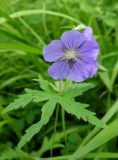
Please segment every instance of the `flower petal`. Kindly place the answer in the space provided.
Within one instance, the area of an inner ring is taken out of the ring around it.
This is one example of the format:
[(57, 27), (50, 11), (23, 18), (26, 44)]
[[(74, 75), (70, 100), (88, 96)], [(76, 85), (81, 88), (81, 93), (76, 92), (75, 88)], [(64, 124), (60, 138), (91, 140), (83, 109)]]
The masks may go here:
[(85, 36), (87, 40), (93, 40), (93, 31), (91, 27), (86, 27), (86, 28), (83, 33), (84, 33)]
[(74, 66), (73, 66), (69, 72), (69, 76), (73, 81), (77, 82), (81, 82), (85, 80), (84, 76), (83, 75), (81, 69), (80, 71), (80, 67), (77, 62), (76, 62)]
[(66, 60), (59, 60), (55, 62), (49, 67), (48, 72), (49, 74), (52, 78), (57, 80), (62, 79), (66, 79), (68, 77), (69, 69), (68, 61)]
[(78, 63), (81, 68), (83, 75), (85, 78), (92, 78), (94, 76), (98, 69), (98, 64), (96, 60), (96, 62), (92, 64), (88, 64), (82, 61), (79, 61)]
[(96, 41), (94, 40), (90, 41), (87, 41), (82, 45), (78, 51), (76, 51), (78, 58), (89, 64), (96, 62), (99, 51), (99, 47)]
[(93, 64), (87, 64), (80, 60), (78, 60), (70, 71), (69, 73), (69, 77), (74, 81), (77, 82), (81, 82), (88, 78), (90, 78), (94, 76), (98, 69), (98, 63), (97, 62)]
[(59, 40), (53, 40), (51, 43), (44, 47), (43, 52), (43, 54), (45, 61), (51, 62), (55, 61), (64, 55), (64, 47), (63, 43)]
[(67, 49), (71, 50), (74, 49), (79, 48), (81, 44), (85, 41), (85, 37), (84, 34), (79, 32), (75, 30), (70, 30), (72, 31), (65, 32), (61, 37), (61, 41), (63, 42)]

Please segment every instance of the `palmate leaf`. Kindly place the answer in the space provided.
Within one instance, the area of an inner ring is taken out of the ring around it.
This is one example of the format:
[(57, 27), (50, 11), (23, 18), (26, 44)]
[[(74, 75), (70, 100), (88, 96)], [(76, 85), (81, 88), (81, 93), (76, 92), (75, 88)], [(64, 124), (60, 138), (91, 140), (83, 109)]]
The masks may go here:
[(32, 101), (34, 102), (38, 102), (45, 101), (50, 99), (52, 95), (49, 93), (43, 91), (33, 90), (29, 89), (25, 89), (25, 90), (28, 94), (32, 96)]
[(45, 103), (41, 111), (42, 111), (41, 120), (35, 124), (34, 124), (26, 130), (26, 133), (22, 138), (18, 145), (18, 148), (22, 148), (28, 141), (30, 141), (33, 136), (39, 132), (43, 125), (46, 125), (48, 123), (49, 119), (51, 116), (54, 110), (56, 105), (56, 101), (55, 101), (52, 99), (49, 100), (49, 101)]
[(39, 83), (41, 88), (45, 91), (46, 91), (50, 90), (48, 81), (43, 79), (41, 75), (39, 75), (38, 79), (39, 77)]
[(32, 96), (29, 94), (23, 94), (25, 95), (20, 95), (17, 99), (13, 100), (15, 101), (11, 103), (3, 110), (3, 113), (16, 109), (23, 107), (21, 108), (23, 108), (32, 101)]
[(52, 92), (52, 88), (50, 87), (50, 83), (46, 80), (43, 79), (41, 75), (40, 75), (37, 77), (39, 78), (34, 80), (38, 81), (41, 89), (47, 92)]
[(85, 121), (87, 121), (94, 125), (101, 127), (105, 127), (105, 124), (95, 116), (95, 113), (88, 110), (85, 108), (89, 106), (88, 104), (84, 104), (77, 102), (67, 99), (63, 99), (65, 100), (60, 100), (60, 103), (62, 107), (66, 110), (66, 112), (70, 113), (74, 115), (79, 119), (81, 118)]
[(69, 98), (71, 98), (82, 95), (83, 93), (89, 89), (93, 88), (95, 85), (91, 83), (81, 83), (79, 84), (72, 84), (72, 86), (66, 90), (65, 89), (64, 96), (64, 97)]
[(18, 148), (22, 148), (28, 141), (30, 141), (33, 136), (39, 132), (43, 125), (47, 124), (49, 120), (49, 119), (52, 114), (57, 103), (58, 103), (63, 107), (65, 111), (74, 115), (79, 119), (82, 118), (82, 119), (100, 127), (104, 127), (104, 126), (103, 122), (96, 118), (95, 113), (92, 112), (86, 109), (86, 107), (90, 106), (88, 104), (84, 104), (77, 102), (76, 102), (71, 99), (79, 95), (83, 94), (83, 92), (93, 87), (93, 84), (86, 83), (78, 84), (80, 85), (72, 84), (74, 85), (62, 93), (64, 94), (59, 94), (52, 89), (49, 83), (40, 76), (39, 77), (40, 88), (44, 91), (33, 90), (29, 89), (25, 89), (25, 91), (26, 93), (20, 96), (13, 102), (7, 107), (5, 108), (4, 113), (10, 111), (14, 109), (22, 108), (24, 107), (32, 101), (32, 102), (36, 102), (47, 101), (42, 108), (41, 112), (42, 110), (41, 120), (27, 129), (25, 134), (22, 138), (18, 145)]
[(45, 101), (49, 99), (50, 97), (50, 95), (45, 92), (36, 90), (26, 89), (25, 88), (26, 93), (22, 95), (21, 95), (16, 99), (4, 109), (3, 113), (13, 110), (20, 109), (18, 108), (23, 108), (27, 105), (32, 101), (36, 102)]

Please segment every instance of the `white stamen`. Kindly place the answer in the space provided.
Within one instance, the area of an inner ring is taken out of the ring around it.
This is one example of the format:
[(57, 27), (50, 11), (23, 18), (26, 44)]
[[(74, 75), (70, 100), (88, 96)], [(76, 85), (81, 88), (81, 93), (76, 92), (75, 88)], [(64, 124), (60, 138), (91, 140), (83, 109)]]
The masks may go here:
[(72, 50), (68, 50), (70, 51), (66, 51), (65, 58), (70, 59), (76, 58), (75, 52)]

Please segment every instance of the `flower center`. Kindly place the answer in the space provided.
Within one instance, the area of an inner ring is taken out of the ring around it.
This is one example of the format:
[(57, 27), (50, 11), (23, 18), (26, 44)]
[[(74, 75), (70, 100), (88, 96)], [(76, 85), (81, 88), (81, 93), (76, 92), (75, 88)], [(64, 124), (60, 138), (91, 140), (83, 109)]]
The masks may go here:
[(76, 58), (75, 53), (74, 51), (70, 50), (68, 51), (66, 51), (65, 57), (68, 59), (75, 59)]
[(70, 68), (72, 68), (75, 63), (76, 62), (74, 58), (73, 59), (69, 59), (68, 62)]
[(65, 50), (65, 56), (64, 54), (65, 59), (69, 60), (68, 61), (69, 67), (72, 68), (76, 61), (76, 56), (75, 51), (71, 50), (67, 50), (66, 52)]

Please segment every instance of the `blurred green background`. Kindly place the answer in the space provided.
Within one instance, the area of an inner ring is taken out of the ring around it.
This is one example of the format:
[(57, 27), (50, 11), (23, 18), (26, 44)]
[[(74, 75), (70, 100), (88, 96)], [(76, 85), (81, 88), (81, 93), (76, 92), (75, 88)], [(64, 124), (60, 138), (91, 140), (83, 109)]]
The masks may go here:
[[(100, 45), (99, 64), (105, 67), (106, 71), (100, 70), (94, 78), (89, 81), (95, 84), (96, 86), (94, 90), (90, 90), (82, 96), (80, 100), (91, 105), (91, 110), (95, 111), (100, 119), (101, 119), (114, 103), (118, 101), (118, 58), (118, 0), (42, 0), (0, 0), (0, 156), (0, 160), (11, 159), (16, 159), (14, 149), (27, 128), (32, 124), (36, 122), (40, 119), (41, 108), (42, 104), (32, 104), (24, 109), (16, 111), (3, 115), (2, 110), (20, 94), (24, 92), (24, 88), (39, 89), (39, 84), (35, 81), (33, 79), (37, 78), (39, 73), (40, 74), (51, 82), (52, 80), (47, 73), (47, 69), (50, 64), (46, 63), (43, 59), (42, 54), (42, 50), (44, 46), (54, 39), (58, 39), (63, 32), (74, 28), (81, 24), (88, 26), (92, 26), (95, 37)], [(84, 138), (90, 131), (91, 127), (90, 125), (78, 120), (72, 116), (66, 115), (67, 128), (76, 127), (76, 130), (68, 130), (68, 140), (67, 142), (68, 154), (73, 153)], [(41, 130), (40, 134), (36, 135), (24, 148), (24, 151), (33, 155), (44, 156), (49, 157), (49, 151), (50, 147), (45, 148), (46, 142), (43, 146), (44, 141), (51, 137), (53, 133), (53, 123), (56, 117), (52, 117), (48, 125)], [(55, 147), (54, 155), (65, 155), (66, 151), (62, 146), (64, 139), (64, 134), (61, 130), (60, 123), (58, 123), (58, 128), (59, 134), (57, 140), (60, 146)], [(114, 139), (99, 149), (102, 151), (114, 151), (118, 152), (118, 141), (116, 137)], [(113, 119), (117, 118), (118, 114), (116, 113)]]

